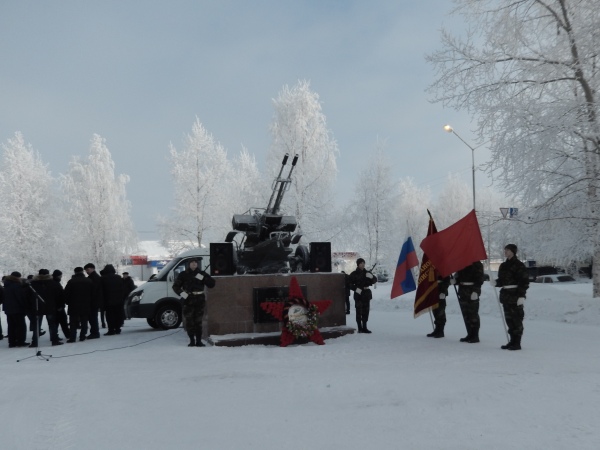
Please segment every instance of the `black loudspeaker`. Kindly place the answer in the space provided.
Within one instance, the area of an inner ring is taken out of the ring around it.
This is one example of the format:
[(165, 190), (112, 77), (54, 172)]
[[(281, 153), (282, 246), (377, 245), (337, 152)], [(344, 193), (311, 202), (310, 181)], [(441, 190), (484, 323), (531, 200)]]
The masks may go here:
[(229, 242), (223, 243), (210, 243), (210, 267), (211, 275), (232, 275), (236, 272), (233, 243)]
[(310, 272), (332, 272), (331, 249), (331, 242), (311, 242), (310, 245)]

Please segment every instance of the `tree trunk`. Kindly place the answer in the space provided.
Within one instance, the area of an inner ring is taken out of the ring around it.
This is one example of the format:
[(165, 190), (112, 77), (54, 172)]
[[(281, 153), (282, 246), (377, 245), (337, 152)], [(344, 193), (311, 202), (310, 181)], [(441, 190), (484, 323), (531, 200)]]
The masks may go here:
[(597, 238), (596, 241), (594, 254), (592, 262), (592, 269), (593, 291), (593, 298), (600, 298), (600, 239)]

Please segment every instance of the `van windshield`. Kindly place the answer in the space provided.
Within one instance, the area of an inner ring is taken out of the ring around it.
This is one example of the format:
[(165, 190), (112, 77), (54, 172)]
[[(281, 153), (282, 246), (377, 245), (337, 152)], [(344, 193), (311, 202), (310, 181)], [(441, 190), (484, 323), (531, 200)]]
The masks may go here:
[(166, 265), (163, 268), (153, 279), (148, 281), (163, 281), (165, 280), (167, 275), (171, 270), (174, 266), (175, 266), (180, 262), (182, 258), (174, 258)]
[[(153, 279), (148, 281), (166, 281), (167, 277), (171, 270), (179, 265), (183, 261), (188, 260), (192, 258), (199, 260), (199, 266), (202, 271), (204, 269), (203, 258), (198, 256), (188, 256), (184, 257), (177, 257), (173, 259), (166, 265), (164, 267)], [(184, 267), (179, 270), (183, 272)], [(178, 274), (176, 272), (175, 276)]]

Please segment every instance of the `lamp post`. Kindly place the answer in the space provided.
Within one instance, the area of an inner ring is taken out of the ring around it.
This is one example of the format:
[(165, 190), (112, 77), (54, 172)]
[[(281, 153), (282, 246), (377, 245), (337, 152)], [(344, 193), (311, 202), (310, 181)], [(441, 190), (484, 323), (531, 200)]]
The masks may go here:
[(459, 135), (455, 131), (452, 126), (446, 125), (443, 127), (446, 132), (454, 134), (457, 137), (468, 147), (472, 150), (472, 186), (473, 206), (473, 210), (477, 209), (476, 208), (475, 185), (475, 172), (474, 153), (475, 149), (470, 145)]

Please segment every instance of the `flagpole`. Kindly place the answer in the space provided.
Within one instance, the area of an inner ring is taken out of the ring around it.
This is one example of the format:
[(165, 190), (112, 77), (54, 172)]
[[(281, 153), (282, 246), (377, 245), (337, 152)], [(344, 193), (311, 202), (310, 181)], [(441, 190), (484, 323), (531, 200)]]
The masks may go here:
[[(458, 292), (458, 287), (457, 289), (456, 284), (453, 284), (454, 289), (459, 303), (459, 307), (461, 311), (461, 315), (463, 319), (467, 333), (470, 333), (468, 325), (464, 314), (463, 313), (462, 308), (460, 305), (460, 296)], [(455, 278), (451, 275), (450, 278), (453, 279)]]
[(499, 298), (495, 284), (495, 283), (492, 282), (491, 271), (490, 269), (490, 283), (493, 287), (500, 313), (500, 315), (504, 328), (507, 340), (507, 341), (511, 341), (510, 340), (508, 333), (506, 322), (504, 314)]

